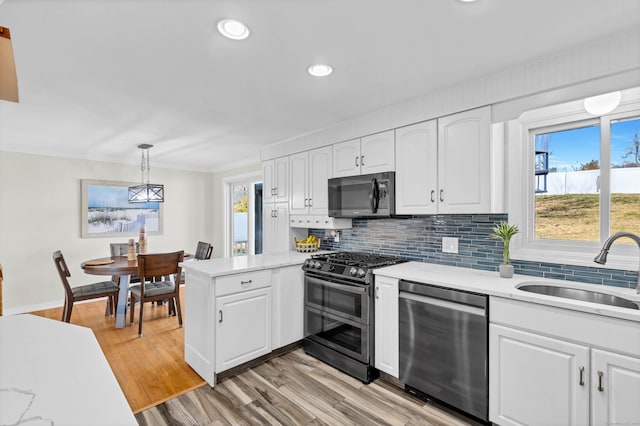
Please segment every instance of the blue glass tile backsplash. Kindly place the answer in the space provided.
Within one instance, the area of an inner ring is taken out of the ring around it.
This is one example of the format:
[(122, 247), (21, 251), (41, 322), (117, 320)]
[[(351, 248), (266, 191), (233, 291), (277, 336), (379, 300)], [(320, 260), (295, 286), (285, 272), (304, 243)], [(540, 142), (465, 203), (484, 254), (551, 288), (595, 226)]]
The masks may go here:
[[(353, 219), (353, 229), (340, 230), (340, 240), (337, 244), (330, 236), (324, 234), (330, 231), (310, 228), (309, 233), (321, 239), (321, 249), (336, 251), (357, 251), (400, 256), (415, 261), (493, 271), (497, 271), (497, 267), (502, 259), (502, 241), (489, 238), (493, 227), (501, 220), (508, 220), (505, 214), (451, 215), (417, 216), (409, 218), (375, 219)], [(546, 263), (512, 260), (515, 272), (519, 274), (613, 286), (634, 288), (637, 278), (637, 272)], [(458, 237), (458, 254), (443, 253), (441, 249), (442, 237)]]

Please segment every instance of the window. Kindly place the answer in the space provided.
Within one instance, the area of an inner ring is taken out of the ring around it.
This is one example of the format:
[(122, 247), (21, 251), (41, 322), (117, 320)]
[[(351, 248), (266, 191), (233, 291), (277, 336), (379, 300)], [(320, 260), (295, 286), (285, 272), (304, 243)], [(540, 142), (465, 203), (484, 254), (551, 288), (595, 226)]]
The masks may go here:
[[(508, 174), (509, 222), (519, 225), (521, 233), (511, 253), (515, 259), (596, 266), (592, 261), (605, 239), (612, 233), (625, 230), (640, 235), (640, 108), (638, 90), (634, 89), (636, 99), (625, 102), (612, 113), (601, 117), (593, 117), (585, 112), (581, 102), (568, 103), (525, 113), (520, 118), (506, 124), (509, 155)], [(631, 239), (620, 239), (613, 250), (607, 266), (634, 270), (637, 266), (637, 248)]]
[(225, 254), (227, 257), (244, 256), (250, 254), (262, 254), (262, 177), (243, 177), (231, 178), (225, 181), (227, 196), (227, 211), (226, 224), (227, 233)]

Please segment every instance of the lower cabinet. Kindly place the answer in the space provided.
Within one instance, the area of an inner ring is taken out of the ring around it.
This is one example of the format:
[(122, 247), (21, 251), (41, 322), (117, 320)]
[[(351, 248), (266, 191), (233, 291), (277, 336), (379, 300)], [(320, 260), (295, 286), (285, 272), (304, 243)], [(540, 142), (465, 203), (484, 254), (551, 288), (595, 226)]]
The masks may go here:
[(596, 381), (591, 388), (592, 425), (630, 425), (640, 423), (640, 359), (600, 350), (593, 349), (591, 359), (591, 377)]
[(640, 419), (640, 357), (630, 356), (617, 351), (640, 355), (640, 328), (636, 322), (621, 320), (590, 314), (526, 303), (491, 298), (490, 348), (490, 422), (501, 425), (591, 425), (636, 424)]
[(589, 394), (587, 371), (589, 357), (588, 348), (566, 342), (491, 324), (490, 329), (490, 420), (501, 425), (534, 425), (538, 424), (571, 425), (587, 425), (589, 416), (588, 410)]
[(216, 298), (217, 320), (217, 327), (215, 348), (216, 366), (216, 372), (223, 371), (271, 352), (271, 287), (258, 289)]
[(399, 378), (399, 310), (398, 304), (399, 290), (399, 279), (376, 275), (375, 280), (374, 294), (375, 302), (375, 356), (374, 364), (377, 369), (386, 373), (396, 378)]
[(272, 350), (276, 349), (297, 341), (302, 340), (303, 336), (304, 292), (304, 284), (303, 286), (304, 274), (299, 264), (295, 266), (284, 267), (273, 270), (272, 279), (272, 309), (273, 313), (272, 334)]

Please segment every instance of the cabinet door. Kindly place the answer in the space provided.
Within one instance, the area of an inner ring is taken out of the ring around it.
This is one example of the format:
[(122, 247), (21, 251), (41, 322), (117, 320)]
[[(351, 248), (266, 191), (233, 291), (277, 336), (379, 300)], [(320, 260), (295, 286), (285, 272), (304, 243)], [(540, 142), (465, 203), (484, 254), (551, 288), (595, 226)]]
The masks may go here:
[(290, 186), (290, 214), (307, 214), (309, 209), (308, 206), (309, 202), (308, 183), (308, 160), (309, 156), (308, 152), (303, 152), (301, 153), (294, 154), (289, 157), (289, 166), (291, 179)]
[(589, 351), (587, 347), (491, 324), (490, 329), (489, 367), (490, 379), (490, 421), (502, 425), (586, 425), (589, 421), (589, 378), (588, 371)]
[(638, 398), (640, 394), (640, 359), (604, 351), (592, 349), (591, 390), (592, 425), (626, 425), (637, 424), (640, 420), (640, 402)]
[(375, 276), (375, 298), (375, 367), (384, 372), (388, 373), (394, 377), (399, 378), (399, 313), (398, 300), (399, 294), (398, 279), (380, 276)]
[(278, 268), (273, 270), (272, 295), (272, 312), (273, 316), (272, 329), (272, 350), (302, 340), (303, 336), (304, 285), (303, 278), (303, 272), (300, 265)]
[(293, 244), (289, 240), (289, 212), (287, 203), (277, 203), (273, 204), (264, 204), (263, 209), (263, 253), (265, 254), (289, 251)]
[(366, 174), (391, 171), (395, 171), (395, 139), (394, 130), (388, 131), (368, 136), (361, 138), (360, 147), (360, 156), (361, 174)]
[(360, 139), (355, 139), (347, 141), (333, 144), (332, 148), (333, 170), (332, 177), (340, 177), (358, 175), (360, 174)]
[(273, 176), (275, 187), (275, 202), (289, 202), (289, 157), (282, 157), (275, 159), (274, 164), (274, 178)]
[(490, 107), (486, 107), (448, 116), (438, 119), (438, 183), (439, 213), (489, 213), (491, 209), (491, 159), (490, 132), (491, 126)]
[(270, 160), (263, 162), (263, 199), (265, 203), (271, 203), (275, 201), (275, 184), (274, 180), (275, 168), (275, 160)]
[(268, 353), (271, 351), (271, 288), (266, 288), (259, 289), (216, 298), (216, 315), (217, 327), (215, 343), (216, 363), (216, 372), (220, 372)]
[(309, 151), (309, 213), (315, 215), (328, 216), (328, 179), (332, 177), (332, 148), (328, 146)]
[(437, 200), (437, 175), (437, 120), (425, 122), (400, 128), (395, 130), (396, 134), (395, 146), (396, 154), (396, 214), (436, 214), (438, 205)]

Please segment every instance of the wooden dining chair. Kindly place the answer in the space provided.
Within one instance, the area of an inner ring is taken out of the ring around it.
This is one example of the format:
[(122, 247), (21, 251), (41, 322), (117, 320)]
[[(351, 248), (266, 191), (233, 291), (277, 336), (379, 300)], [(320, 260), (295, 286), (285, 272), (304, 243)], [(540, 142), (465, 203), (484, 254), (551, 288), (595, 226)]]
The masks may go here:
[(211, 258), (213, 246), (209, 243), (199, 241), (197, 245), (196, 251), (193, 257), (197, 260), (207, 260)]
[(70, 322), (74, 302), (84, 300), (95, 299), (105, 297), (109, 298), (111, 309), (109, 314), (113, 315), (119, 291), (119, 287), (112, 281), (106, 281), (90, 284), (72, 287), (69, 284), (68, 279), (71, 275), (61, 251), (55, 251), (53, 254), (53, 259), (57, 269), (65, 291), (65, 299), (62, 317), (61, 321)]
[(184, 259), (184, 251), (156, 254), (138, 254), (138, 274), (140, 277), (140, 283), (130, 287), (131, 304), (130, 315), (130, 322), (134, 324), (134, 313), (136, 301), (139, 301), (139, 320), (138, 335), (142, 338), (142, 331), (144, 304), (146, 302), (169, 300), (169, 317), (173, 314), (177, 314), (179, 322), (179, 326), (182, 327), (182, 315), (180, 301), (179, 285), (176, 282), (181, 275), (182, 269), (179, 265)]

